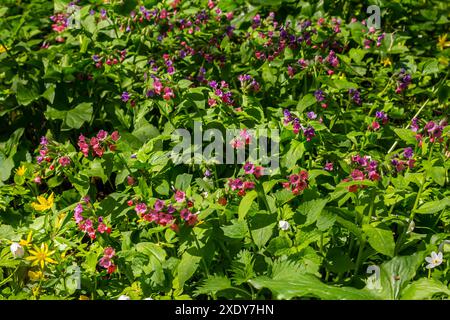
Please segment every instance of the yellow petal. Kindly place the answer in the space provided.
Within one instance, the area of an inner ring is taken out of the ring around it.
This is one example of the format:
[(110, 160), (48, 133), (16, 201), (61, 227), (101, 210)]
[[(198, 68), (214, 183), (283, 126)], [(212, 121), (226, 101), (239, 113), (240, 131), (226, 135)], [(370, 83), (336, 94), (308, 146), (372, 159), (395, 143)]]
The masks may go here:
[(44, 260), (50, 263), (57, 264), (57, 262), (53, 259), (48, 257)]
[(42, 269), (44, 269), (45, 264), (44, 260), (41, 260), (40, 263)]

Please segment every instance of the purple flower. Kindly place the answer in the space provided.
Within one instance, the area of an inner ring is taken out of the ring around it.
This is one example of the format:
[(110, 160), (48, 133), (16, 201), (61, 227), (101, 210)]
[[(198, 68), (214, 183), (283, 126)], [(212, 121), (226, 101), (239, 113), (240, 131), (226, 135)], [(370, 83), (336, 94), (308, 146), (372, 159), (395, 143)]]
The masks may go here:
[(130, 97), (129, 93), (125, 91), (125, 92), (122, 93), (121, 98), (123, 102), (127, 102), (128, 101)]
[(254, 165), (252, 163), (248, 162), (244, 164), (243, 168), (246, 174), (252, 174), (254, 171)]
[(415, 117), (415, 119), (414, 117), (411, 121), (411, 129), (413, 132), (417, 132), (419, 130), (419, 126), (418, 123), (419, 119)]
[(360, 92), (358, 90), (354, 89), (349, 89), (349, 93), (352, 97), (352, 99), (356, 104), (361, 105), (362, 101), (361, 100)]
[(333, 171), (333, 164), (334, 163), (330, 162), (327, 161), (324, 167), (324, 170), (329, 171)]
[(413, 151), (411, 147), (406, 148), (404, 149), (404, 153), (403, 154), (406, 159), (409, 159), (413, 157)]
[(306, 127), (308, 128), (303, 129), (303, 133), (306, 138), (307, 141), (310, 141), (315, 135), (315, 131), (313, 127), (311, 126)]
[(142, 214), (146, 212), (147, 208), (146, 204), (144, 203), (138, 203), (137, 205), (136, 203), (135, 210), (137, 214)]
[(158, 201), (157, 199), (154, 205), (154, 209), (158, 211), (162, 210), (164, 208), (165, 204), (163, 200), (158, 199)]
[(323, 91), (319, 89), (315, 91), (314, 94), (317, 101), (317, 102), (321, 102), (325, 100), (325, 96)]
[(45, 146), (48, 144), (48, 141), (46, 137), (44, 136), (42, 136), (40, 140), (40, 145)]
[(317, 115), (312, 111), (308, 112), (307, 111), (307, 116), (309, 119), (313, 119), (312, 120), (317, 118)]

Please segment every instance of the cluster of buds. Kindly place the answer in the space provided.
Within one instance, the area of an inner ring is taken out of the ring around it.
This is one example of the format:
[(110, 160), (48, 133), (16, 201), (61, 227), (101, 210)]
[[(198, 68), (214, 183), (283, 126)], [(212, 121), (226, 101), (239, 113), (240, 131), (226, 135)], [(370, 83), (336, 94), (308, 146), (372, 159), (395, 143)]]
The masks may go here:
[(243, 74), (245, 75), (239, 75), (238, 77), (238, 81), (239, 79), (242, 88), (245, 93), (248, 89), (250, 89), (256, 92), (260, 90), (260, 84), (251, 76), (247, 74)]
[(256, 179), (259, 179), (264, 173), (264, 168), (261, 166), (256, 166), (252, 163), (250, 162), (246, 162), (243, 167), (245, 174), (250, 175), (254, 175)]
[(395, 154), (393, 159), (391, 160), (391, 164), (396, 167), (397, 172), (399, 172), (403, 171), (406, 167), (407, 166), (411, 169), (413, 168), (415, 163), (415, 159), (413, 159), (414, 154), (412, 149), (412, 147), (405, 148), (401, 158), (398, 154)]
[(360, 92), (356, 89), (349, 89), (349, 94), (351, 97), (351, 98), (355, 104), (360, 105), (362, 104), (361, 95), (360, 97)]
[[(376, 111), (375, 118), (376, 118), (369, 127), (369, 128), (367, 129), (376, 131), (380, 129), (381, 126), (382, 125), (386, 125), (389, 121), (387, 114), (382, 111)], [(380, 124), (381, 121), (381, 125)]]
[(52, 26), (52, 30), (58, 33), (60, 33), (64, 31), (68, 26), (68, 22), (67, 15), (66, 13), (59, 13), (55, 15), (50, 17), (50, 19), (53, 23)]
[(419, 146), (421, 146), (422, 140), (424, 137), (428, 137), (432, 143), (436, 141), (441, 142), (443, 141), (443, 133), (444, 129), (447, 125), (447, 120), (442, 120), (438, 122), (430, 121), (426, 123), (421, 131), (419, 125), (419, 120), (413, 117), (411, 127), (413, 132), (419, 132), (416, 134), (416, 138), (419, 142)]
[[(172, 204), (160, 199), (156, 200), (152, 207), (147, 206), (147, 204), (140, 202), (136, 204), (134, 209), (136, 213), (143, 221), (154, 222), (162, 226), (166, 226), (169, 225), (171, 229), (177, 232), (179, 231), (179, 222), (177, 220), (177, 216), (179, 215), (180, 220), (185, 222), (189, 226), (194, 226), (198, 220), (198, 213), (192, 213), (191, 209), (194, 205), (192, 201), (186, 199), (185, 193), (183, 191), (177, 190), (174, 196), (175, 202), (184, 204), (181, 206)], [(134, 202), (130, 200), (128, 204), (133, 206)]]
[(285, 189), (289, 190), (295, 195), (301, 194), (308, 186), (308, 172), (304, 170), (303, 170), (296, 174), (291, 174), (291, 175), (287, 177), (288, 181), (289, 182), (283, 182), (282, 184)]
[(119, 51), (117, 51), (117, 54), (109, 56), (110, 57), (104, 58), (102, 57), (97, 54), (93, 55), (92, 58), (96, 68), (101, 68), (103, 65), (103, 59), (105, 64), (110, 66), (118, 64), (119, 62), (123, 62), (123, 61), (126, 57), (127, 51), (128, 50), (124, 49)]
[(240, 178), (230, 178), (228, 181), (228, 185), (231, 190), (233, 191), (237, 191), (237, 195), (241, 197), (245, 195), (247, 191), (247, 190), (251, 190), (255, 188), (255, 183), (251, 181), (245, 181)]
[(320, 89), (319, 89), (315, 91), (314, 94), (315, 97), (317, 102), (321, 104), (321, 107), (325, 109), (326, 107), (327, 109), (328, 105), (326, 102), (326, 97), (324, 92)]
[(230, 141), (231, 146), (235, 149), (241, 149), (245, 148), (245, 145), (249, 145), (251, 142), (252, 135), (246, 130), (248, 129), (243, 129), (239, 132), (239, 136), (234, 138)]
[[(378, 162), (374, 160), (371, 160), (369, 156), (364, 156), (356, 155), (351, 158), (352, 163), (358, 166), (351, 173), (349, 178), (342, 179), (344, 182), (355, 181), (362, 181), (368, 178), (369, 180), (373, 181), (377, 181), (381, 178), (378, 172), (377, 173)], [(349, 192), (356, 192), (360, 188), (364, 188), (364, 185), (358, 186), (360, 185), (353, 185), (348, 187)]]
[(402, 68), (399, 73), (398, 76), (397, 87), (395, 91), (396, 93), (400, 93), (407, 89), (407, 87), (411, 84), (412, 80), (411, 75), (407, 73), (406, 74), (406, 70)]
[[(229, 85), (224, 81), (223, 80), (220, 82), (220, 86), (216, 81), (213, 80), (208, 83), (211, 88), (214, 89), (214, 95), (219, 98), (220, 98), (222, 102), (229, 105), (233, 105), (234, 103), (233, 99), (232, 98), (232, 93), (229, 89)], [(208, 102), (211, 107), (211, 104), (209, 100)]]
[[(285, 109), (284, 112), (284, 118), (283, 122), (285, 126), (290, 125), (291, 123), (294, 134), (298, 134), (301, 128), (303, 135), (306, 139), (306, 141), (310, 141), (315, 135), (315, 131), (313, 127), (311, 125), (305, 126), (303, 126), (300, 122), (299, 118), (295, 117), (295, 119), (289, 110)], [(310, 112), (308, 117), (312, 117), (314, 118), (315, 114), (311, 113)]]
[(107, 273), (110, 274), (111, 274), (116, 270), (117, 266), (113, 264), (112, 258), (113, 259), (115, 255), (115, 251), (112, 247), (108, 247), (104, 249), (103, 256), (99, 261), (99, 265), (104, 268), (107, 269)]
[[(88, 234), (93, 241), (96, 237), (96, 231), (103, 235), (104, 233), (111, 234), (111, 228), (107, 226), (104, 222), (103, 217), (99, 217), (97, 227), (95, 229), (93, 220), (89, 218), (85, 219), (82, 214), (84, 212), (83, 203), (78, 203), (74, 210), (74, 218), (80, 230)], [(83, 201), (85, 205), (89, 205), (90, 201), (88, 197), (84, 197)]]
[(69, 157), (61, 154), (65, 152), (61, 148), (59, 144), (53, 141), (49, 141), (45, 136), (41, 137), (39, 146), (38, 150), (39, 154), (36, 158), (38, 164), (47, 163), (49, 164), (49, 170), (54, 170), (57, 165), (59, 165), (62, 167), (66, 167), (70, 165), (71, 161)]
[(111, 151), (115, 151), (116, 147), (115, 142), (117, 142), (120, 137), (118, 131), (114, 131), (110, 136), (105, 130), (100, 130), (95, 137), (90, 138), (92, 139), (87, 139), (81, 134), (78, 140), (78, 145), (81, 151), (85, 157), (88, 157), (90, 149), (92, 149), (92, 154), (95, 156), (102, 157), (104, 153), (107, 148)]

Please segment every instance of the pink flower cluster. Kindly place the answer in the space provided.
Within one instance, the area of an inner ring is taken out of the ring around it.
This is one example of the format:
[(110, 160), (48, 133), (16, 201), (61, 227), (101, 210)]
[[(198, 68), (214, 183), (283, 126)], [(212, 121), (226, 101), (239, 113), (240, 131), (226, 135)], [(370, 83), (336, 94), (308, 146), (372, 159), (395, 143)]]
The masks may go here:
[(158, 78), (154, 77), (153, 78), (153, 89), (150, 94), (147, 94), (150, 96), (155, 93), (159, 95), (162, 95), (165, 100), (169, 100), (175, 97), (175, 95), (173, 91), (170, 87), (164, 86), (160, 80)]
[(304, 170), (302, 170), (297, 174), (293, 174), (287, 177), (288, 178), (288, 182), (283, 182), (282, 184), (285, 189), (289, 190), (295, 195), (297, 195), (303, 192), (308, 186), (308, 172)]
[(54, 23), (52, 24), (52, 28), (54, 32), (55, 31), (59, 33), (63, 32), (68, 26), (67, 14), (63, 13), (59, 13), (54, 16), (51, 16), (50, 18)]
[(252, 138), (251, 134), (246, 130), (248, 129), (242, 129), (239, 134), (239, 137), (237, 137), (231, 140), (230, 143), (234, 149), (242, 149), (246, 146), (244, 145), (249, 145), (251, 142), (251, 138)]
[(53, 141), (49, 141), (44, 135), (40, 140), (40, 144), (38, 150), (39, 154), (36, 158), (38, 164), (44, 163), (49, 163), (49, 170), (54, 170), (58, 163), (62, 167), (66, 167), (70, 165), (71, 161), (69, 157), (64, 155), (61, 155), (62, 151), (59, 144)]
[(107, 247), (104, 249), (103, 256), (99, 261), (99, 265), (104, 268), (107, 269), (107, 273), (110, 274), (112, 274), (117, 268), (117, 266), (113, 264), (112, 258), (113, 259), (115, 255), (115, 250), (111, 247)]
[(414, 154), (412, 148), (408, 147), (409, 148), (405, 148), (403, 153), (401, 157), (397, 154), (395, 154), (393, 159), (391, 160), (391, 164), (395, 166), (397, 173), (402, 171), (406, 168), (406, 164), (411, 170), (414, 166), (415, 164), (415, 159), (413, 159)]
[[(136, 204), (134, 209), (138, 215), (144, 220), (148, 222), (154, 222), (162, 226), (169, 225), (172, 230), (178, 232), (179, 228), (179, 224), (177, 221), (176, 213), (179, 212), (179, 216), (188, 226), (194, 226), (198, 220), (198, 215), (191, 212), (190, 208), (194, 205), (192, 201), (186, 200), (185, 192), (177, 190), (174, 196), (175, 203), (182, 203), (186, 202), (186, 206), (182, 205), (181, 207), (172, 204), (158, 198), (150, 209), (147, 204), (140, 202)], [(133, 205), (132, 200), (129, 204)]]
[[(381, 178), (378, 172), (377, 173), (378, 162), (374, 160), (370, 160), (370, 157), (366, 156), (354, 155), (356, 156), (352, 156), (352, 163), (357, 167), (351, 172), (350, 177), (343, 179), (344, 182), (353, 181), (362, 181), (367, 178), (372, 181), (377, 181)], [(360, 188), (364, 188), (363, 184), (360, 186), (356, 185), (349, 186), (348, 189), (351, 192), (356, 192)]]
[(88, 158), (90, 149), (92, 149), (92, 154), (95, 156), (102, 157), (107, 147), (110, 151), (114, 151), (116, 148), (115, 142), (117, 142), (120, 137), (118, 131), (114, 131), (109, 137), (107, 132), (101, 129), (96, 136), (90, 139), (86, 139), (82, 134), (79, 136), (78, 143), (80, 150), (84, 155), (84, 156)]
[(256, 179), (259, 179), (264, 173), (264, 168), (261, 166), (256, 166), (252, 163), (250, 162), (246, 162), (243, 167), (245, 174), (251, 175), (250, 174), (254, 175)]
[[(74, 218), (80, 230), (88, 234), (93, 241), (96, 237), (96, 231), (102, 234), (106, 232), (107, 234), (111, 234), (111, 228), (106, 225), (103, 221), (103, 217), (98, 217), (98, 223), (97, 228), (94, 228), (94, 222), (90, 219), (85, 219), (82, 214), (84, 210), (82, 203), (78, 203), (74, 210)], [(85, 196), (84, 200), (85, 204), (89, 204), (89, 198)]]
[(420, 131), (419, 121), (417, 118), (413, 118), (411, 126), (413, 132), (422, 132), (416, 134), (416, 138), (419, 142), (419, 146), (423, 145), (422, 144), (422, 139), (425, 137), (429, 137), (431, 143), (437, 141), (441, 143), (444, 139), (443, 134), (444, 129), (447, 125), (447, 120), (442, 120), (438, 122), (432, 121), (427, 122), (425, 126)]
[(255, 188), (255, 183), (250, 181), (245, 181), (239, 178), (234, 179), (232, 178), (231, 177), (228, 181), (228, 185), (231, 189), (233, 191), (238, 191), (237, 195), (241, 197), (245, 195), (247, 191)]

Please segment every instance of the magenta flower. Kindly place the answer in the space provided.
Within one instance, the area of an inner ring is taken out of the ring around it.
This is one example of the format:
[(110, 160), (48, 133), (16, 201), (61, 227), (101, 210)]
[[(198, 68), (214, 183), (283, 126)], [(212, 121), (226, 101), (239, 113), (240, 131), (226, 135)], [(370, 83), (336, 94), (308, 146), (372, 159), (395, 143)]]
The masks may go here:
[(243, 167), (244, 170), (246, 174), (252, 174), (254, 172), (254, 168), (255, 168), (253, 164), (249, 162), (246, 162)]
[(100, 130), (97, 134), (97, 137), (100, 141), (105, 139), (108, 135), (109, 134), (105, 131), (104, 130)]
[(162, 210), (164, 208), (165, 204), (163, 200), (158, 200), (160, 199), (156, 200), (155, 204), (154, 205), (154, 209), (158, 211)]
[(58, 161), (61, 165), (62, 167), (64, 167), (68, 166), (71, 162), (69, 157), (65, 156), (61, 157)]
[(137, 214), (142, 214), (146, 212), (147, 211), (147, 207), (145, 203), (138, 203), (137, 205), (136, 203), (135, 210)]
[(175, 197), (175, 200), (180, 203), (181, 201), (182, 203), (185, 199), (185, 192), (181, 191), (182, 190), (177, 190), (174, 197)]
[(130, 94), (129, 93), (125, 91), (125, 92), (122, 93), (121, 98), (121, 99), (123, 102), (127, 102), (129, 100), (130, 96)]

